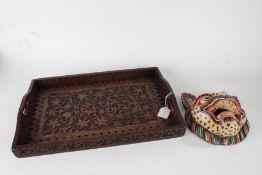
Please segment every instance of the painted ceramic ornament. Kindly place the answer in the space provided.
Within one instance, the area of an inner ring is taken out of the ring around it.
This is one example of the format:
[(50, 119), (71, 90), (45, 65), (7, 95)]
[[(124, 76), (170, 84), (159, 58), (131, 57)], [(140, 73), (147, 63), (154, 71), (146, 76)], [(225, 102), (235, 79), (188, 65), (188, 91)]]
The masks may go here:
[(229, 95), (225, 92), (221, 92), (219, 93), (206, 93), (201, 95), (197, 97), (189, 93), (182, 93), (181, 98), (183, 106), (186, 108), (185, 120), (190, 130), (201, 138), (210, 143), (218, 145), (229, 145), (238, 143), (242, 141), (247, 135), (250, 127), (244, 111), (241, 107), (240, 103), (237, 97)]

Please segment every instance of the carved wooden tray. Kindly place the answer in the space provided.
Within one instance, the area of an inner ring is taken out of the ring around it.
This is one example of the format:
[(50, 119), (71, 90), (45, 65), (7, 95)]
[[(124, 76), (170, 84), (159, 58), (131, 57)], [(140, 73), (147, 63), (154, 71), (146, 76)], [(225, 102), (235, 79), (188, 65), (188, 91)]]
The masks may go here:
[(152, 68), (146, 68), (76, 75), (36, 79), (32, 80), (30, 87), (27, 93), (23, 98), (18, 114), (17, 126), (15, 136), (13, 141), (12, 150), (17, 157), (24, 157), (86, 149), (141, 142), (176, 137), (184, 135), (185, 131), (185, 125), (176, 102), (175, 95), (170, 96), (167, 102), (172, 111), (167, 120), (157, 117), (158, 110), (164, 106), (164, 96), (173, 91), (169, 84), (162, 76), (158, 68), (154, 67)]

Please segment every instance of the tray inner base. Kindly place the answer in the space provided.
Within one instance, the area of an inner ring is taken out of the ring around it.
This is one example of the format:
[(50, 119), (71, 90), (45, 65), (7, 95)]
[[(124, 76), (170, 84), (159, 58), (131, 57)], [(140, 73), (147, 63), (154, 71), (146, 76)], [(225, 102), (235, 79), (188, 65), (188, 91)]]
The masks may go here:
[(106, 137), (119, 134), (129, 134), (151, 130), (160, 129), (170, 125), (170, 121), (162, 119), (157, 117), (158, 110), (163, 106), (163, 98), (159, 92), (159, 88), (153, 78), (146, 78), (138, 79), (96, 83), (90, 84), (76, 85), (60, 87), (60, 86), (46, 88), (42, 88), (37, 98), (29, 129), (28, 136), (28, 143), (45, 143), (76, 139), (88, 139), (92, 140), (97, 138)]

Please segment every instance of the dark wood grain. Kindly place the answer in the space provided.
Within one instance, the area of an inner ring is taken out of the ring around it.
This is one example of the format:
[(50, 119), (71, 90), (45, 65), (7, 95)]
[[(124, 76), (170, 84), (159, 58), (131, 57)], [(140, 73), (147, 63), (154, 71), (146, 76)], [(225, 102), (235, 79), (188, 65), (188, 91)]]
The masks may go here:
[(185, 125), (176, 102), (174, 94), (168, 100), (168, 105), (171, 109), (171, 114), (167, 120), (157, 117), (158, 110), (164, 105), (164, 99), (165, 95), (173, 91), (168, 83), (162, 76), (157, 67), (135, 69), (94, 73), (35, 79), (31, 82), (30, 88), (23, 98), (21, 104), (18, 114), (16, 133), (13, 141), (12, 150), (17, 157), (24, 157), (63, 152), (103, 147), (148, 141), (182, 136), (185, 132)]

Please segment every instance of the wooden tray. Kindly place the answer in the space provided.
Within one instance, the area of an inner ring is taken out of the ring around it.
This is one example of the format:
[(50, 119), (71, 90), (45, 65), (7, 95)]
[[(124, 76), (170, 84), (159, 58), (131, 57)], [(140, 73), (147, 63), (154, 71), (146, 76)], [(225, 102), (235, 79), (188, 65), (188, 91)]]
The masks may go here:
[(186, 128), (175, 99), (175, 95), (170, 96), (167, 102), (172, 111), (167, 120), (157, 117), (158, 110), (164, 106), (164, 97), (172, 90), (169, 84), (162, 76), (158, 68), (154, 67), (152, 68), (143, 68), (137, 69), (105, 72), (36, 79), (32, 80), (30, 87), (28, 91), (23, 98), (21, 104), (18, 114), (17, 126), (15, 136), (13, 141), (12, 150), (17, 157), (24, 157), (86, 149), (141, 142), (176, 137), (184, 135)]

